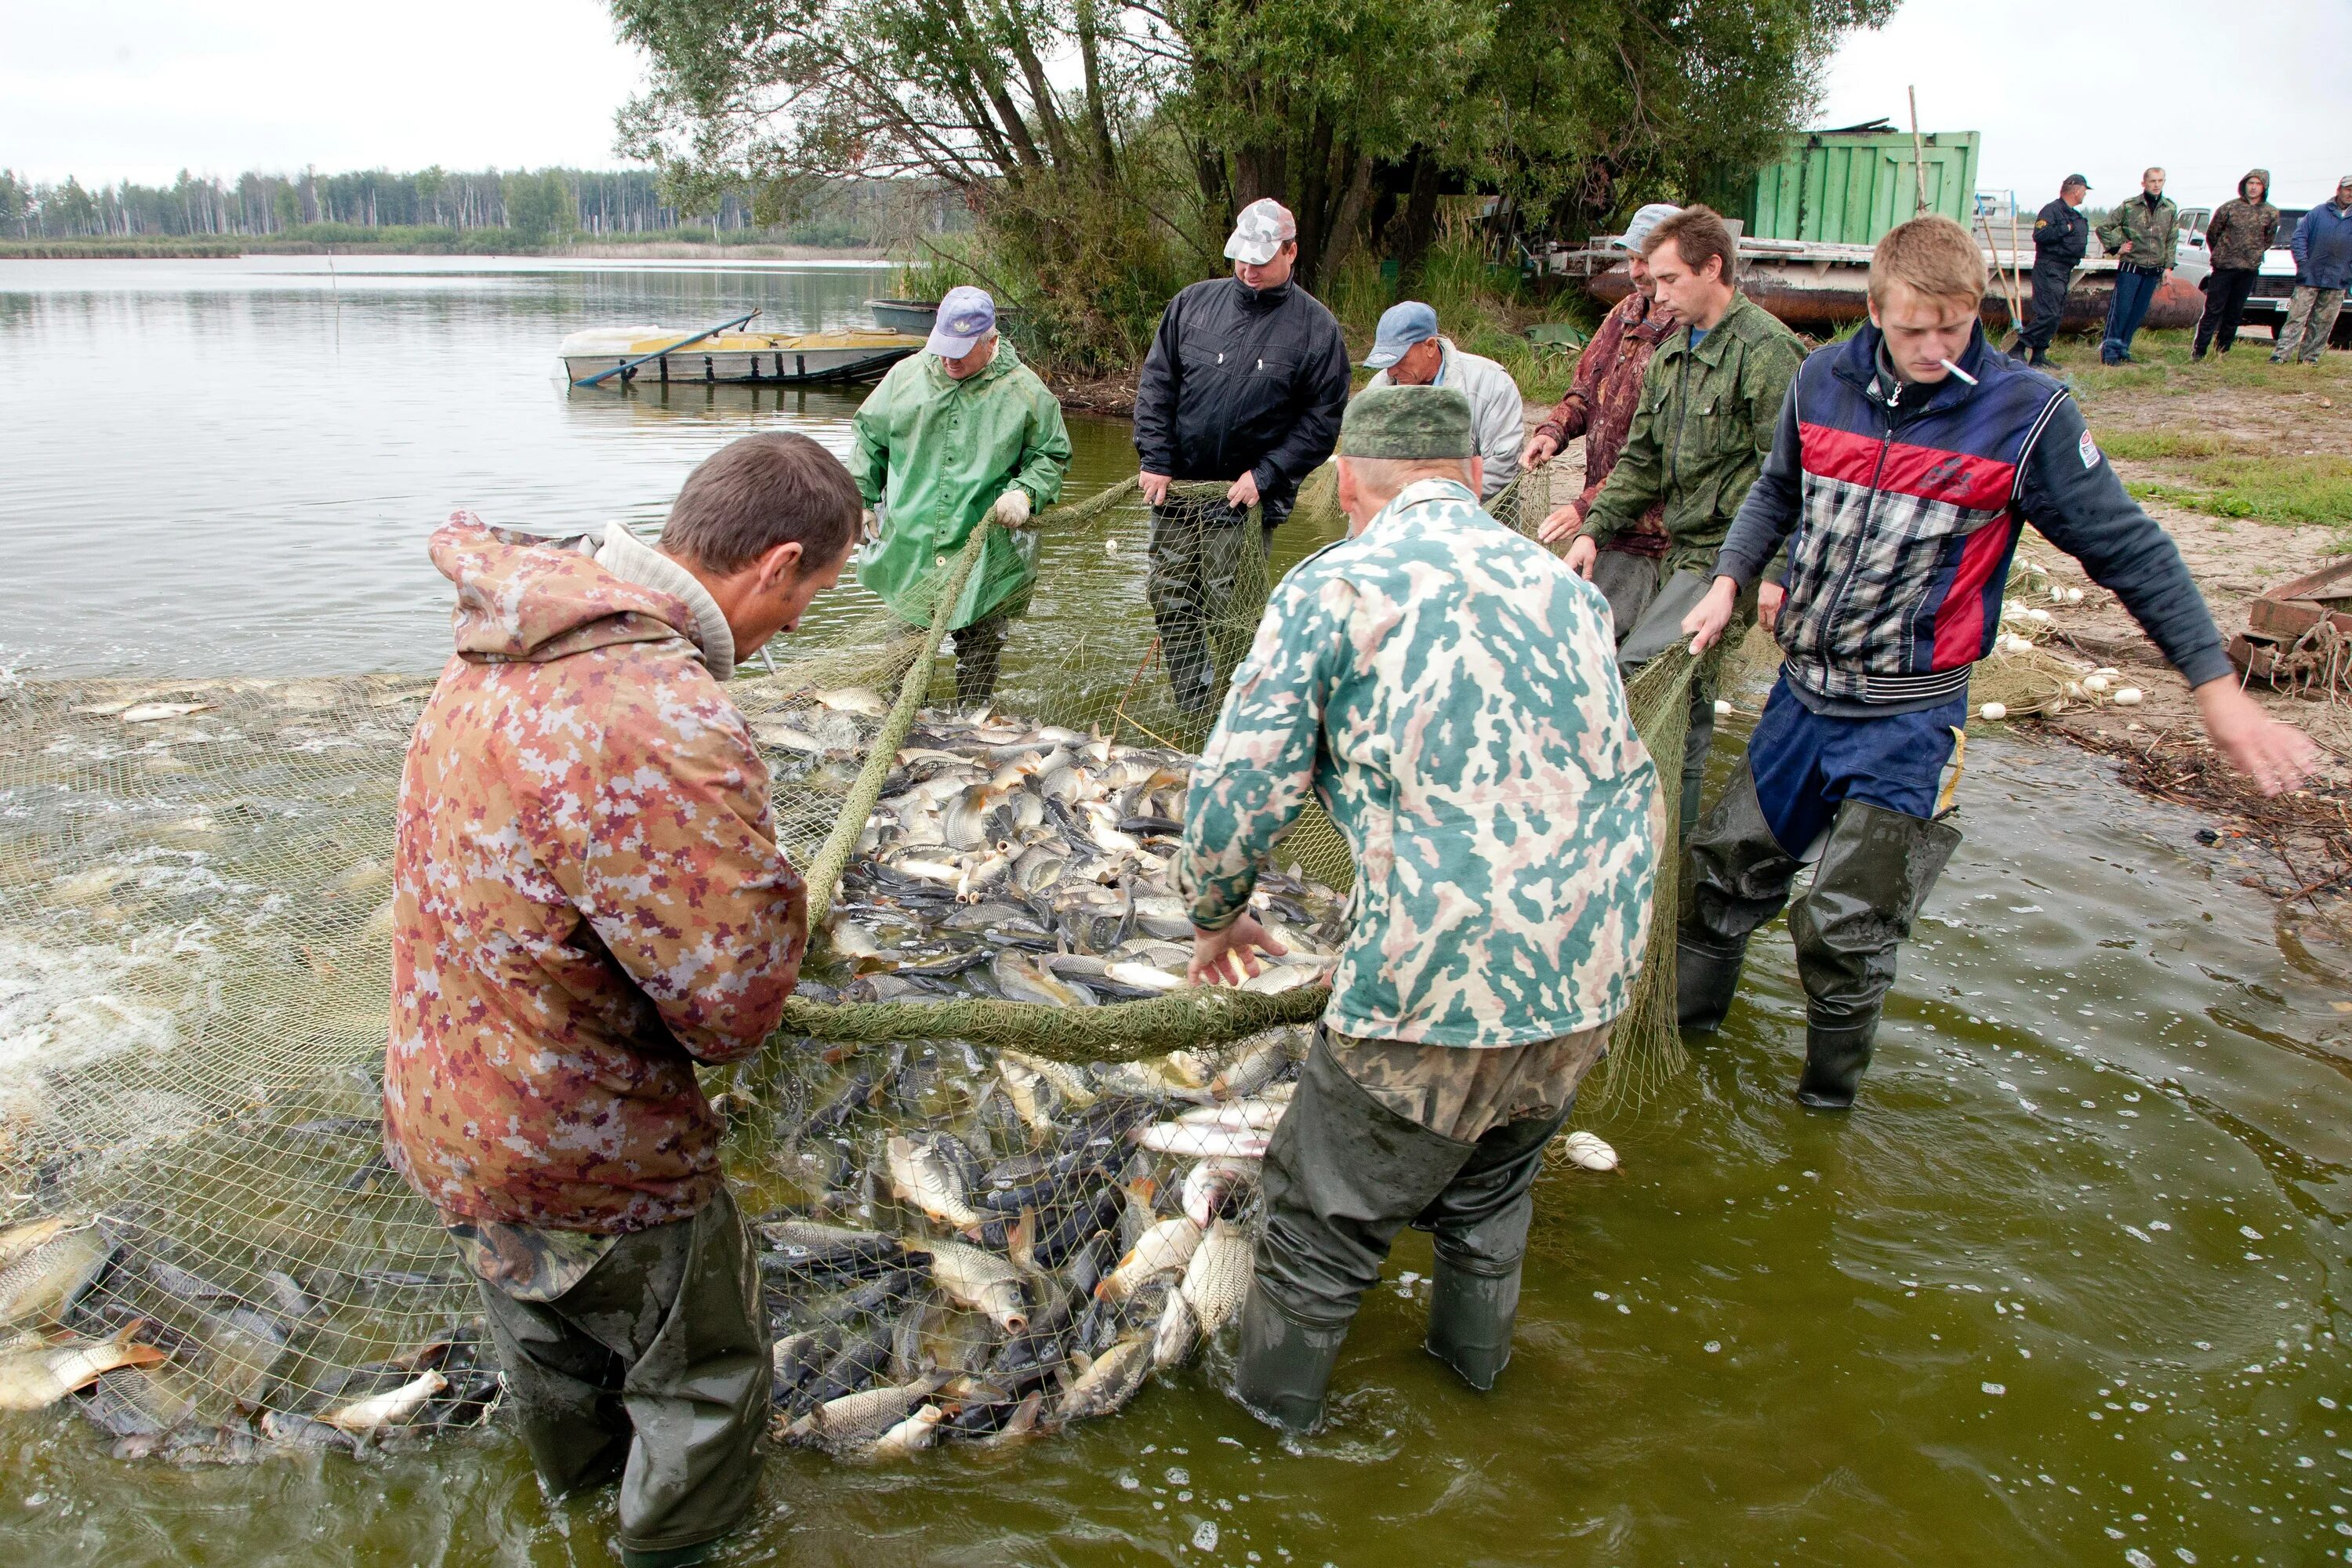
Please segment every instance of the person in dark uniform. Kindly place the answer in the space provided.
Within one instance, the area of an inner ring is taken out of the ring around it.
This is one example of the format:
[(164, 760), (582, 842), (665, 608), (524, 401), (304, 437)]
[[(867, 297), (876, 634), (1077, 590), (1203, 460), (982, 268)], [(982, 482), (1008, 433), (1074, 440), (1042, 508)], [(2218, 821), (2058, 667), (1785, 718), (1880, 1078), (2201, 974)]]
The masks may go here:
[(2037, 215), (2033, 233), (2037, 256), (2032, 273), (2032, 302), (2030, 319), (2020, 336), (2020, 346), (2031, 350), (2031, 365), (2047, 364), (2046, 352), (2060, 324), (2074, 271), (2086, 253), (2090, 225), (2080, 210), (2089, 189), (2085, 176), (2076, 173), (2065, 178), (2059, 197), (2044, 205)]

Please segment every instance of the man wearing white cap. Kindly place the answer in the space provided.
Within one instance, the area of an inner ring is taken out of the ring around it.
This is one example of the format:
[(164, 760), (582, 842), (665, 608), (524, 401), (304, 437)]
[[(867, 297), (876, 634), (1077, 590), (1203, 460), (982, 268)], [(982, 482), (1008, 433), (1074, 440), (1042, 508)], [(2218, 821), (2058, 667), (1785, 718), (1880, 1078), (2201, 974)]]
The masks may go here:
[(1006, 526), (992, 531), (949, 620), (961, 706), (977, 706), (992, 695), (1010, 623), (1026, 610), (1034, 579), (1034, 512), (1057, 500), (1072, 450), (1057, 399), (997, 333), (993, 300), (980, 289), (959, 286), (943, 298), (924, 353), (902, 360), (887, 374), (855, 416), (850, 470), (868, 508), (884, 521), (858, 567), (858, 579), (909, 625), (929, 625), (940, 579), (976, 527), (992, 519)]
[(1491, 359), (1464, 352), (1439, 332), (1438, 318), (1432, 305), (1410, 300), (1389, 308), (1377, 323), (1374, 345), (1363, 363), (1377, 372), (1364, 390), (1397, 385), (1433, 385), (1461, 390), (1471, 405), (1475, 441), (1484, 463), (1481, 500), (1492, 500), (1517, 475), (1524, 425), (1524, 402), (1517, 383), (1504, 367)]
[[(1154, 509), (1148, 585), (1173, 696), (1181, 711), (1203, 720), (1216, 710), (1223, 676), (1246, 646), (1249, 626), (1223, 637), (1240, 581), (1266, 540), (1245, 538), (1246, 513), (1257, 506), (1266, 535), (1288, 515), (1300, 482), (1332, 453), (1349, 390), (1349, 356), (1335, 317), (1292, 279), (1297, 252), (1295, 218), (1279, 203), (1263, 198), (1244, 208), (1224, 249), (1234, 274), (1188, 286), (1166, 308), (1139, 379), (1133, 426), (1143, 493)], [(1220, 498), (1170, 500), (1172, 481), (1213, 480), (1225, 487)], [(1243, 619), (1255, 625), (1255, 607), (1243, 605)]]

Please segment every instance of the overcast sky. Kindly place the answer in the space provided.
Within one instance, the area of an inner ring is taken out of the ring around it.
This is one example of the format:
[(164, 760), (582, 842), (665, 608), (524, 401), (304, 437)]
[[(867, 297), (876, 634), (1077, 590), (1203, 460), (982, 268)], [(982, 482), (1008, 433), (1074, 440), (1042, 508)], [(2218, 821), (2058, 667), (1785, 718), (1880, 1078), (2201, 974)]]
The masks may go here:
[[(640, 81), (640, 61), (616, 40), (600, 0), (418, 0), (349, 8), (306, 0), (0, 0), (0, 164), (44, 179), (169, 181), (179, 168), (231, 175), (244, 169), (613, 165), (613, 111)], [(1832, 68), (1818, 124), (1906, 117), (1905, 86), (1918, 86), (1923, 128), (1982, 132), (1981, 187), (2015, 190), (2032, 206), (2076, 168), (2089, 175), (2098, 203), (2132, 189), (2147, 163), (2168, 167), (2175, 195), (2203, 203), (2224, 197), (2250, 164), (2273, 168), (2282, 201), (2301, 206), (2323, 197), (2352, 162), (2352, 0), (2263, 0), (2242, 10), (2207, 0), (1908, 0), (1885, 30), (1853, 38)]]

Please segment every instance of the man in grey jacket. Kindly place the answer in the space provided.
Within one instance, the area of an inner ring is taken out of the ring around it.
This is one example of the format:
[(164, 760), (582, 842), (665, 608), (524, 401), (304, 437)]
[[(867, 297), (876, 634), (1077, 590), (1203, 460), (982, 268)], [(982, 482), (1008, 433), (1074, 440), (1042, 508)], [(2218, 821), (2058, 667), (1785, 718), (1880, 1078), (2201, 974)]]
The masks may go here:
[(1525, 428), (1524, 401), (1517, 383), (1505, 368), (1491, 359), (1465, 352), (1440, 334), (1437, 314), (1429, 304), (1409, 300), (1390, 308), (1378, 321), (1374, 345), (1363, 363), (1377, 372), (1364, 391), (1393, 385), (1433, 385), (1460, 390), (1471, 405), (1475, 445), (1485, 465), (1480, 500), (1490, 502), (1517, 474)]

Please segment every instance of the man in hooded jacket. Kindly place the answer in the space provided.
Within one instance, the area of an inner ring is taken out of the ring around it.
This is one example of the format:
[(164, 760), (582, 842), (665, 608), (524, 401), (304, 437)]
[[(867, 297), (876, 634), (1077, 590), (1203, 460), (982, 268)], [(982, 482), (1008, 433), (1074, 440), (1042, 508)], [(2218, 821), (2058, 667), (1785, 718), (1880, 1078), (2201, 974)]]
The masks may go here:
[(2196, 330), (2192, 358), (2203, 360), (2210, 345), (2225, 355), (2234, 344), (2245, 305), (2264, 256), (2274, 243), (2280, 220), (2279, 210), (2266, 200), (2270, 181), (2269, 171), (2256, 167), (2241, 179), (2236, 198), (2219, 206), (2208, 221), (2205, 233), (2211, 270), (2204, 284), (2206, 305)]

